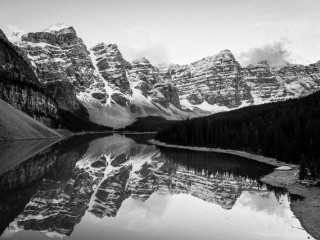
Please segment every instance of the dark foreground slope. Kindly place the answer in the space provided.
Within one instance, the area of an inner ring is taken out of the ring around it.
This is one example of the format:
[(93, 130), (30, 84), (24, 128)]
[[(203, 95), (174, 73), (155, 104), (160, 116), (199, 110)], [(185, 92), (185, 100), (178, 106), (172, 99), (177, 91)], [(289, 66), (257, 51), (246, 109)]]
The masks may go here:
[(221, 113), (205, 117), (178, 122), (158, 132), (156, 139), (163, 142), (179, 145), (197, 146), (243, 150), (261, 154), (265, 156), (277, 158), (279, 160), (291, 163), (306, 163), (309, 169), (316, 175), (320, 173), (320, 91), (309, 96), (299, 99), (288, 100), (288, 101), (248, 107), (229, 112)]
[(62, 135), (37, 121), (26, 114), (0, 99), (0, 140), (9, 140), (28, 139), (51, 138), (57, 138), (62, 137)]

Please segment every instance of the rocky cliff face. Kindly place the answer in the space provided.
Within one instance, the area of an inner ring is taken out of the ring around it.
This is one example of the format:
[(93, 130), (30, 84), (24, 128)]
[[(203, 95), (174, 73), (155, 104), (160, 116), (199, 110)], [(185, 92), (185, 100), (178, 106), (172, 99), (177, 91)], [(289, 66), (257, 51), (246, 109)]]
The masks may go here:
[(264, 102), (268, 102), (281, 101), (290, 98), (295, 98), (305, 96), (319, 90), (320, 86), (320, 71), (319, 64), (311, 64), (307, 66), (290, 64), (282, 67), (270, 67), (268, 62), (260, 62), (260, 63), (248, 66), (242, 69), (245, 82), (250, 88), (255, 104), (258, 104)]
[[(172, 84), (166, 83), (161, 79), (156, 68), (152, 66), (148, 60), (140, 59), (130, 63), (124, 60), (116, 44), (108, 44), (101, 43), (94, 47), (89, 52), (82, 39), (78, 37), (74, 28), (63, 24), (56, 24), (41, 32), (31, 33), (22, 35), (16, 34), (15, 43), (28, 57), (41, 83), (45, 85), (51, 95), (56, 101), (60, 108), (74, 112), (83, 112), (81, 105), (85, 106), (89, 119), (99, 124), (116, 127), (122, 127), (131, 123), (138, 117), (153, 115), (162, 116), (169, 119), (182, 119), (187, 114), (180, 110), (179, 100), (176, 93), (176, 89)], [(155, 87), (156, 83), (162, 83)]]
[[(169, 104), (171, 104), (175, 106), (176, 108), (180, 109), (181, 107), (180, 101), (179, 100), (179, 96), (177, 90), (177, 89), (174, 84), (166, 82), (162, 83), (158, 83), (154, 85), (154, 87), (156, 91), (154, 91), (152, 97), (155, 100), (153, 101), (159, 102), (162, 106), (169, 107)], [(162, 93), (162, 96), (157, 97), (156, 95), (157, 93), (158, 92)]]
[(241, 66), (229, 50), (225, 50), (216, 55), (205, 58), (187, 65), (166, 65), (154, 66), (145, 58), (138, 59), (130, 63), (124, 59), (116, 44), (101, 43), (88, 50), (82, 39), (78, 37), (74, 28), (63, 24), (58, 24), (50, 27), (42, 32), (30, 33), (22, 35), (17, 34), (15, 44), (26, 53), (32, 64), (34, 70), (42, 83), (48, 86), (49, 91), (60, 107), (72, 111), (80, 111), (82, 104), (87, 110), (87, 118), (97, 123), (114, 127), (121, 127), (131, 124), (136, 118), (153, 115), (163, 117), (167, 119), (184, 119), (188, 117), (200, 116), (254, 104), (258, 104), (275, 101), (280, 101), (290, 98), (304, 96), (312, 93), (320, 88), (320, 62), (306, 66), (289, 64), (283, 67), (270, 67), (267, 61), (245, 67)]
[(60, 24), (58, 25), (52, 26), (42, 32), (30, 33), (22, 35), (20, 41), (16, 41), (15, 43), (28, 57), (32, 64), (34, 71), (42, 84), (46, 87), (53, 98), (58, 100), (57, 101), (59, 108), (74, 112), (81, 111), (81, 104), (76, 97), (76, 94), (89, 88), (91, 83), (95, 82), (94, 68), (90, 59), (88, 50), (81, 39), (77, 37), (75, 30), (71, 27)]
[(174, 85), (170, 82), (164, 80), (160, 75), (158, 69), (151, 65), (151, 63), (145, 58), (140, 58), (142, 59), (137, 59), (132, 62), (130, 70), (128, 72), (130, 81), (131, 81), (134, 88), (140, 90), (145, 97), (150, 97), (153, 102), (158, 103), (165, 108), (169, 108), (171, 104), (179, 109), (181, 108), (179, 98), (177, 92), (177, 90)]
[(258, 101), (267, 101), (271, 99), (275, 99), (281, 97), (286, 93), (279, 91), (281, 85), (274, 74), (273, 75), (272, 70), (269, 66), (267, 62), (262, 62), (254, 65), (250, 65), (243, 69), (243, 75), (246, 83), (250, 89), (252, 97)]
[(97, 69), (104, 80), (108, 82), (110, 86), (113, 90), (118, 91), (122, 93), (131, 95), (132, 91), (130, 88), (130, 83), (126, 75), (126, 69), (130, 68), (130, 64), (123, 59), (122, 55), (118, 49), (117, 45), (113, 44), (106, 45), (105, 43), (100, 43), (91, 49), (93, 53), (93, 57), (96, 62)]
[[(176, 88), (170, 83), (163, 80), (160, 76), (157, 69), (145, 58), (138, 59), (130, 63), (124, 59), (116, 44), (109, 44), (101, 43), (90, 49), (93, 62), (100, 77), (100, 80), (93, 84), (90, 92), (81, 95), (80, 97), (87, 107), (88, 107), (91, 119), (99, 123), (114, 126), (124, 126), (130, 124), (138, 117), (153, 115), (160, 116), (170, 119), (182, 119), (188, 114), (180, 110), (180, 104)], [(96, 111), (98, 107), (101, 111)]]
[(168, 78), (176, 84), (181, 101), (182, 100), (193, 105), (200, 105), (205, 102), (211, 105), (218, 104), (216, 105), (224, 106), (231, 108), (239, 106), (242, 102), (252, 100), (249, 87), (246, 85), (242, 76), (241, 67), (230, 51), (226, 50), (215, 56), (204, 58), (189, 65), (180, 66), (176, 65), (170, 66), (166, 69), (163, 65), (161, 68), (161, 74), (164, 78)]
[(32, 69), (29, 61), (14, 45), (9, 42), (0, 29), (0, 98), (9, 103), (18, 109), (26, 113), (47, 126), (56, 127), (58, 119), (57, 115), (57, 106), (53, 99), (48, 96), (38, 80)]
[(38, 121), (49, 127), (58, 127), (57, 104), (53, 101), (54, 100), (42, 91), (37, 91), (34, 87), (21, 86), (20, 84), (16, 84), (12, 82), (0, 82), (0, 98), (14, 106), (16, 108), (26, 113)]
[(243, 106), (284, 100), (290, 98), (295, 98), (307, 95), (319, 90), (319, 72), (319, 63), (307, 65), (309, 66), (289, 64), (283, 67), (270, 67), (267, 62), (262, 62), (242, 68), (229, 50), (226, 50), (213, 57), (208, 57), (188, 65), (178, 66), (180, 65), (162, 65), (158, 66), (159, 71), (163, 79), (169, 80), (175, 83), (177, 88), (181, 104), (187, 108), (194, 109), (195, 107), (212, 112), (223, 111)]
[(56, 25), (44, 30), (43, 32), (29, 33), (21, 37), (20, 47), (25, 51), (35, 67), (35, 71), (40, 79), (43, 83), (55, 81), (65, 81), (67, 80), (73, 84), (77, 92), (88, 88), (94, 80), (94, 69), (87, 49), (81, 38), (78, 37), (73, 27), (62, 25)]

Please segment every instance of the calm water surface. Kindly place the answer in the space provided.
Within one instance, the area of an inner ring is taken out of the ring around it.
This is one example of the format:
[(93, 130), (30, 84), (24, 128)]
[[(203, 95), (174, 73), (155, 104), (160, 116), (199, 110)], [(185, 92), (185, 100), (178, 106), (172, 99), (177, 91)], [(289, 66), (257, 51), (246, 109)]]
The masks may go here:
[[(258, 181), (260, 177), (272, 171), (270, 166), (239, 157), (220, 154), (161, 148), (146, 143), (153, 135), (118, 135), (97, 135), (79, 136), (56, 143), (45, 149), (38, 146), (34, 156), (30, 157), (30, 145), (22, 142), (17, 153), (17, 145), (0, 145), (0, 239), (50, 239), (55, 238), (88, 240), (103, 239), (213, 239), (241, 240), (278, 239), (298, 240), (312, 238), (301, 226), (299, 221), (290, 210), (290, 201), (295, 200), (282, 189), (273, 188)], [(35, 143), (31, 145), (43, 146), (43, 143)]]

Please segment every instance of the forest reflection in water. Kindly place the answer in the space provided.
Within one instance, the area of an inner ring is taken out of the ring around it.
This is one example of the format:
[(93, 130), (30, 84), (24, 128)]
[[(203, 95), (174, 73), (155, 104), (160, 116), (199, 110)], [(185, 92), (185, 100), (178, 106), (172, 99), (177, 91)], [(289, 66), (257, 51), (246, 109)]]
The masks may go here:
[(221, 239), (300, 239), (308, 236), (290, 210), (290, 196), (282, 189), (274, 188), (258, 182), (260, 177), (272, 171), (270, 166), (235, 156), (220, 154), (161, 148), (150, 145), (147, 141), (152, 135), (99, 135), (76, 136), (55, 144), (36, 154), (18, 165), (14, 165), (9, 169), (10, 164), (3, 165), (6, 169), (0, 177), (0, 226), (1, 238), (18, 239), (45, 239), (49, 237), (59, 237), (75, 239), (103, 239), (108, 236), (112, 239), (199, 239), (212, 239), (213, 235)]

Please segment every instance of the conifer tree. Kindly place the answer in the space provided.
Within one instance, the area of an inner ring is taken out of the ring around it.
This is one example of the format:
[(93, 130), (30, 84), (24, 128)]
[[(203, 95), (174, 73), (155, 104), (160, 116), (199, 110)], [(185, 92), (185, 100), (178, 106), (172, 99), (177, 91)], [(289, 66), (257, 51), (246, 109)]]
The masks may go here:
[(307, 175), (306, 163), (304, 154), (302, 152), (301, 156), (300, 161), (299, 179), (301, 180), (305, 179), (305, 178)]

